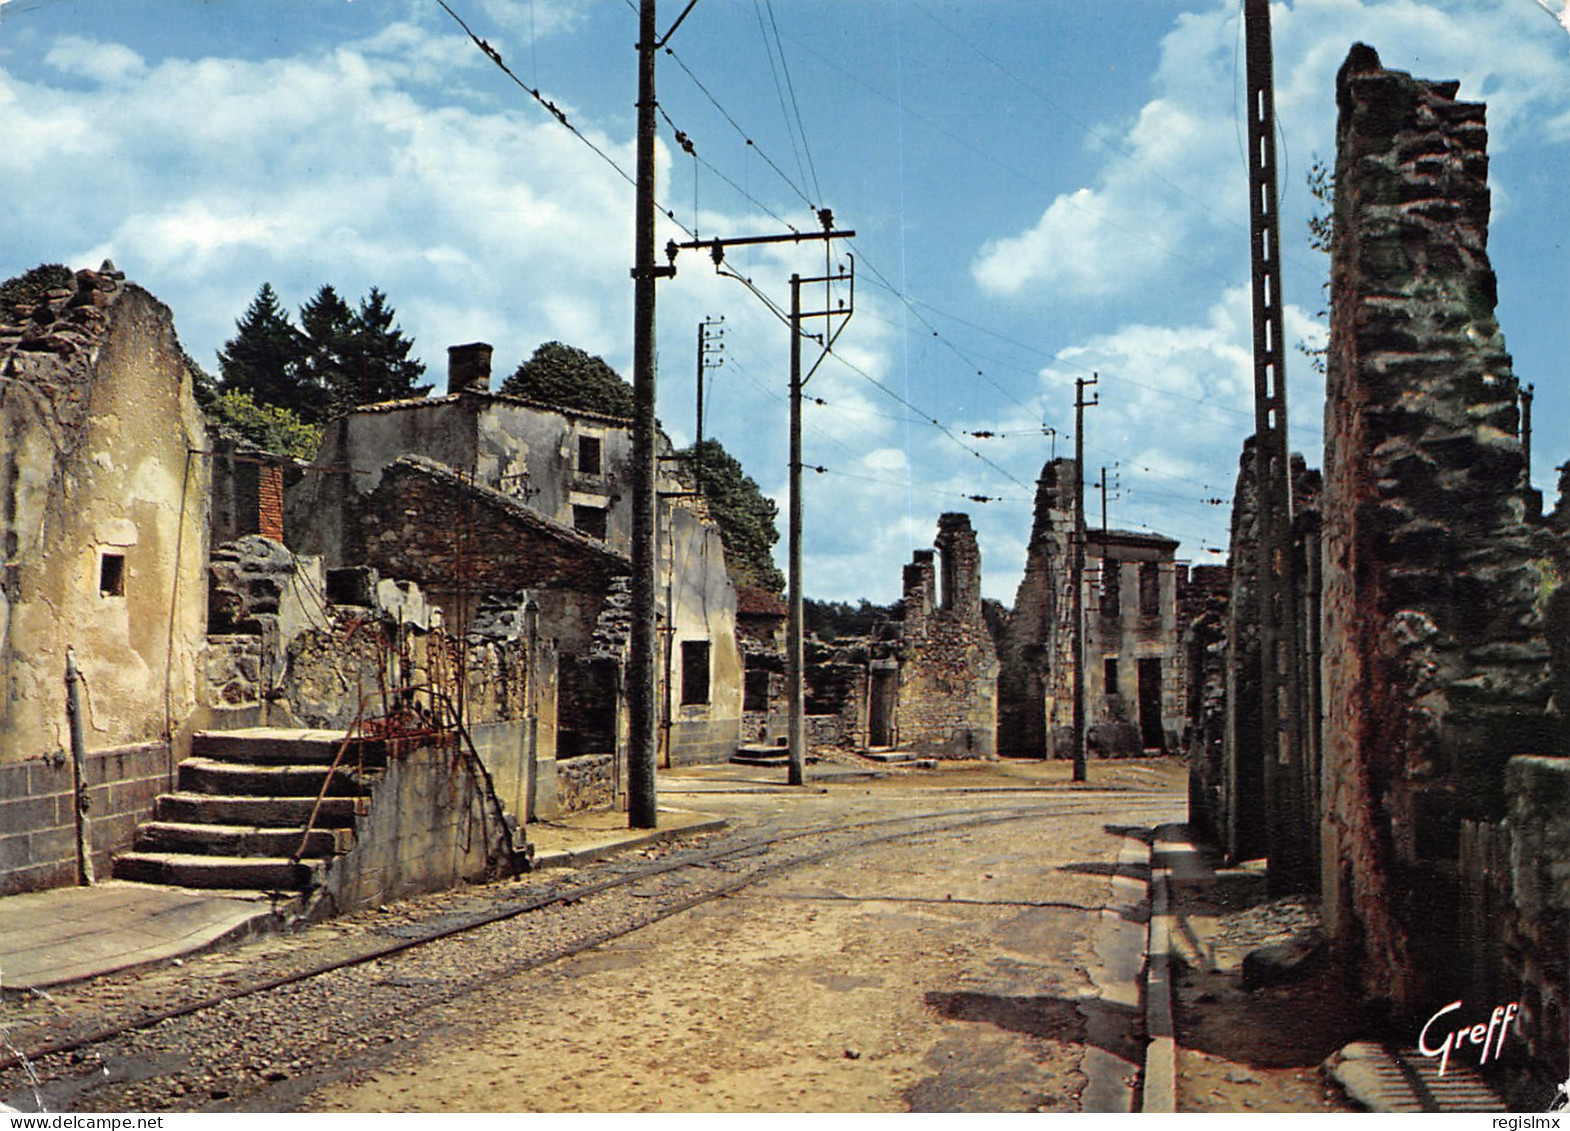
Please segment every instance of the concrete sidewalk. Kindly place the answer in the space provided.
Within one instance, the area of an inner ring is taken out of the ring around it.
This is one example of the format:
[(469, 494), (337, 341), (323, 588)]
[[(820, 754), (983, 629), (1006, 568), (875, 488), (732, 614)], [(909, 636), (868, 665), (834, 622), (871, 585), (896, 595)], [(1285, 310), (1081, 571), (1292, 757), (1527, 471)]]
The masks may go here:
[[(61, 888), (0, 898), (0, 991), (37, 990), (175, 959), (287, 926), (296, 903), (264, 892), (202, 890), (110, 880), (88, 887)], [(577, 866), (613, 853), (725, 827), (725, 820), (690, 811), (661, 807), (659, 829), (629, 829), (625, 812), (597, 811), (527, 826), (530, 842), (536, 846), (534, 869)]]

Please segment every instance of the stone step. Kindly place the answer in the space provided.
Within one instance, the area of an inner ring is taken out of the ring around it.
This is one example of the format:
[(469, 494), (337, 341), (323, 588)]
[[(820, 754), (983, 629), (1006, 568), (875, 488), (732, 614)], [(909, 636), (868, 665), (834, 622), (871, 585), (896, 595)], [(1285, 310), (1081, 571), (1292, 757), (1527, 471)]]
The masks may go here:
[(789, 760), (787, 749), (776, 746), (750, 745), (739, 747), (729, 760), (733, 763), (745, 765), (774, 767), (787, 765)]
[(113, 870), (116, 879), (200, 889), (305, 890), (318, 883), (321, 865), (302, 861), (297, 863), (286, 857), (237, 857), (161, 852), (130, 851), (114, 857)]
[[(240, 763), (297, 765), (310, 764), (331, 765), (344, 743), (345, 732), (332, 730), (254, 727), (228, 731), (199, 731), (192, 736), (192, 752), (194, 756)], [(379, 766), (385, 764), (385, 745), (380, 739), (356, 740), (344, 753), (340, 765)]]
[[(159, 796), (155, 804), (154, 820), (190, 824), (245, 826), (273, 828), (299, 828), (308, 824), (315, 801), (314, 797), (287, 797), (227, 796), (178, 792)], [(358, 797), (327, 797), (322, 802), (314, 825), (319, 828), (353, 828), (356, 815), (369, 814), (370, 798)]]
[(140, 826), (135, 837), (134, 850), (144, 853), (170, 853), (191, 855), (284, 857), (294, 856), (305, 839), (304, 857), (327, 857), (347, 852), (354, 844), (354, 831), (347, 828), (314, 828), (307, 837), (304, 826), (267, 828), (252, 826), (185, 823), (169, 821), (151, 821)]
[[(320, 794), (324, 781), (328, 780), (329, 768), (323, 765), (271, 764), (263, 765), (240, 763), (200, 756), (194, 756), (182, 761), (178, 768), (178, 789), (184, 792), (210, 795), (271, 797), (282, 798), (309, 797), (313, 799)], [(329, 796), (353, 796), (363, 794), (365, 790), (352, 765), (332, 771), (327, 792)]]

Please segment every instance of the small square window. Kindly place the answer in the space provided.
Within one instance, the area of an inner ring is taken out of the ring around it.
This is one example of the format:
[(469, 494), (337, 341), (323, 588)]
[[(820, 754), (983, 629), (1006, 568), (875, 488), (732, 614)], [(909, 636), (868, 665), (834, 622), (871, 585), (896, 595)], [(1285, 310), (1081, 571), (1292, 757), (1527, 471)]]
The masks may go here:
[(602, 468), (601, 458), (602, 450), (601, 441), (598, 437), (580, 436), (578, 440), (578, 473), (585, 475), (600, 475)]
[(705, 704), (710, 701), (710, 643), (706, 641), (686, 641), (681, 644), (682, 676), (681, 705)]
[(125, 562), (123, 553), (103, 553), (100, 560), (100, 575), (99, 579), (100, 595), (104, 597), (123, 597), (125, 593)]
[(573, 505), (573, 521), (574, 529), (585, 536), (602, 541), (606, 541), (608, 526), (608, 508), (582, 505)]

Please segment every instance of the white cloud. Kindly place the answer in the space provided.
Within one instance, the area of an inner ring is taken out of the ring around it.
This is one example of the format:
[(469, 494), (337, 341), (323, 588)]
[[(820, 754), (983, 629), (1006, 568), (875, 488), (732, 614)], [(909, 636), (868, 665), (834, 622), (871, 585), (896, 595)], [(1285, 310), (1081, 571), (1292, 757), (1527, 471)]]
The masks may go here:
[(82, 77), (105, 84), (121, 83), (138, 78), (146, 73), (146, 63), (137, 53), (122, 45), (102, 43), (72, 35), (57, 41), (45, 56), (46, 63), (65, 74)]
[[(1210, 12), (1181, 15), (1166, 38), (1148, 102), (1112, 148), (1094, 183), (1055, 195), (1032, 227), (985, 241), (971, 268), (980, 290), (992, 296), (1103, 300), (1183, 277), (1191, 283), (1218, 269), (1211, 252), (1218, 240), (1235, 240), (1239, 217), (1245, 217), (1239, 116), (1233, 101), (1239, 80), (1238, 5), (1225, 0)], [(1462, 80), (1461, 97), (1488, 101), (1492, 153), (1544, 137), (1562, 141), (1570, 127), (1570, 96), (1563, 41), (1543, 34), (1543, 17), (1528, 5), (1476, 0), (1424, 4), (1409, 0), (1301, 0), (1272, 6), (1277, 110), (1283, 138), (1281, 151), (1284, 234), (1299, 231), (1306, 206), (1301, 179), (1311, 154), (1334, 155), (1334, 76), (1354, 40), (1380, 48), (1385, 65), (1426, 78)]]

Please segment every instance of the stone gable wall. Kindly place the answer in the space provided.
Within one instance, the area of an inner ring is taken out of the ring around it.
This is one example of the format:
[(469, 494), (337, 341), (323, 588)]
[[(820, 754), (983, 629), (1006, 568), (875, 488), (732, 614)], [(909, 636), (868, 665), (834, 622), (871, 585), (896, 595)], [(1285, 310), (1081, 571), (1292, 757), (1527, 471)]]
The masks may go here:
[(1324, 758), (1323, 886), (1325, 915), (1339, 945), (1361, 959), (1368, 991), (1401, 1009), (1420, 1012), (1447, 991), (1437, 983), (1457, 953), (1455, 909), (1461, 821), (1494, 821), (1505, 814), (1505, 764), (1513, 754), (1557, 752), (1559, 725), (1550, 725), (1548, 651), (1534, 599), (1537, 587), (1517, 419), (1518, 386), (1494, 315), (1495, 282), (1486, 251), (1489, 204), (1484, 106), (1456, 101), (1457, 84), (1425, 82), (1382, 68), (1373, 50), (1358, 44), (1340, 73), (1331, 336), (1328, 359), (1323, 540)]

